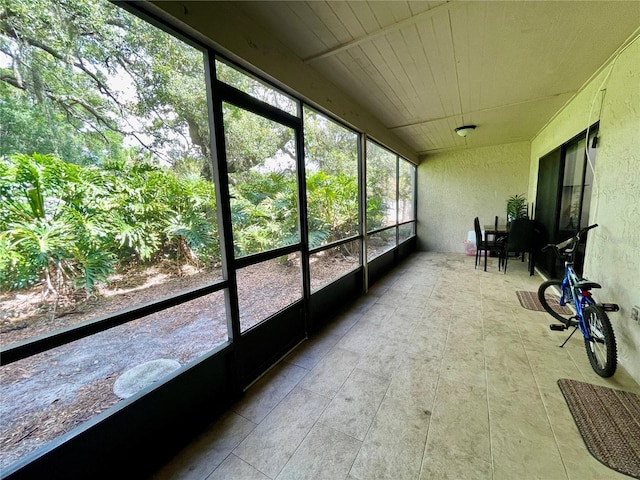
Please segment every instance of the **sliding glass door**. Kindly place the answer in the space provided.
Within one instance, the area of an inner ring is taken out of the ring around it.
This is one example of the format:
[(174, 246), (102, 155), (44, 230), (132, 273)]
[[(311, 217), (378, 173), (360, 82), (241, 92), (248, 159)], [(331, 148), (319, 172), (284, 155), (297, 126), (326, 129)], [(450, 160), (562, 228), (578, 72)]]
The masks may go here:
[[(544, 231), (546, 240), (550, 243), (557, 243), (569, 238), (582, 228), (588, 225), (595, 164), (597, 136), (597, 125), (590, 128), (588, 138), (586, 130), (573, 139), (540, 159), (539, 166), (535, 219)], [(537, 266), (550, 276), (558, 276), (562, 270), (562, 264), (549, 252), (540, 254)], [(575, 260), (576, 271), (582, 273), (586, 236), (579, 245)]]

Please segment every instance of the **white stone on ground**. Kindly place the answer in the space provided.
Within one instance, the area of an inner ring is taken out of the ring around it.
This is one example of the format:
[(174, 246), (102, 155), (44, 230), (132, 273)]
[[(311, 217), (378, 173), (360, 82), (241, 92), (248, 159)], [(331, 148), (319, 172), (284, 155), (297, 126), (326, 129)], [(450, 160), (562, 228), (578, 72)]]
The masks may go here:
[(113, 388), (114, 394), (123, 399), (132, 395), (143, 389), (179, 368), (180, 364), (178, 361), (170, 359), (157, 359), (140, 364), (126, 371), (118, 377), (114, 384)]

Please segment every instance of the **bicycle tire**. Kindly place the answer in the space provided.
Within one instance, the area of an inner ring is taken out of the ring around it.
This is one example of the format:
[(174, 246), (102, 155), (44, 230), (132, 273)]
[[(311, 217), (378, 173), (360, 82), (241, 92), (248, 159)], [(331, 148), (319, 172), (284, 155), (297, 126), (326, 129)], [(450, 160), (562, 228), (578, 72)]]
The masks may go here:
[(617, 350), (614, 332), (609, 319), (604, 310), (599, 305), (592, 305), (585, 308), (583, 312), (587, 329), (589, 333), (589, 339), (585, 338), (585, 346), (590, 363), (594, 371), (601, 377), (610, 377), (615, 373), (617, 365)]
[(568, 313), (568, 307), (561, 306), (559, 302), (560, 298), (560, 294), (558, 293), (561, 289), (562, 281), (558, 279), (554, 279), (543, 282), (538, 289), (538, 299), (543, 308), (548, 313), (555, 319), (561, 322), (568, 327), (570, 323), (570, 319), (573, 315), (573, 313)]

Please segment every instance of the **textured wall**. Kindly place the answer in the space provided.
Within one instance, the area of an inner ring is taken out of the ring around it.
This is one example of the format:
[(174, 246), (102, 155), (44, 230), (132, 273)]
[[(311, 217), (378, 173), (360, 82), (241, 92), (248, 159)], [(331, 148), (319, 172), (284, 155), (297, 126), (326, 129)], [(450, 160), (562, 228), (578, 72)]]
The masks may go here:
[[(421, 250), (445, 252), (463, 252), (468, 232), (473, 229), (473, 220), (477, 215), (482, 223), (492, 224), (496, 215), (506, 222), (506, 201), (509, 196), (517, 194), (526, 194), (529, 182), (530, 145), (528, 141), (510, 144), (472, 149), (447, 151), (429, 156), (423, 159), (418, 169), (418, 236)], [(474, 134), (481, 135), (481, 127)]]
[(601, 226), (590, 233), (585, 262), (585, 277), (597, 281), (603, 285), (596, 298), (600, 301), (620, 303), (621, 311), (610, 315), (618, 342), (620, 364), (640, 383), (640, 324), (630, 320), (631, 307), (640, 303), (640, 40), (638, 37), (599, 73), (580, 93), (532, 142), (532, 180), (531, 188), (534, 192), (537, 175), (538, 158), (586, 128), (588, 124), (600, 119), (599, 142), (596, 157), (594, 193), (592, 197), (590, 223), (597, 223)]

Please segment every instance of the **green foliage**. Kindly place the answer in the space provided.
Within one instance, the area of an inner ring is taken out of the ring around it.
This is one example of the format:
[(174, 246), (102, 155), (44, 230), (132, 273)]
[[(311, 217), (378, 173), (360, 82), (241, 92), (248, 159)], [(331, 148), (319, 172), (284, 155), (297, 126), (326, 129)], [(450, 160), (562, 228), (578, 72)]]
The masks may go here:
[(345, 174), (357, 178), (358, 170), (358, 161), (357, 157), (358, 147), (358, 135), (324, 116), (308, 108), (304, 108), (305, 145), (305, 164), (308, 172), (324, 171), (329, 174)]
[(9, 290), (26, 288), (34, 284), (38, 281), (38, 274), (33, 269), (31, 264), (23, 254), (16, 249), (7, 232), (0, 232), (0, 286)]
[[(338, 240), (358, 233), (358, 186), (357, 177), (349, 176), (342, 173), (334, 175), (330, 175), (324, 172), (318, 172), (307, 176), (307, 197), (310, 237), (310, 244), (317, 246), (317, 241), (328, 242)], [(324, 236), (314, 235), (313, 242), (311, 236), (313, 232), (325, 232)]]
[(416, 168), (406, 160), (400, 159), (399, 164), (398, 193), (398, 206), (399, 222), (415, 219), (414, 202), (414, 198), (415, 178)]
[(0, 204), (2, 208), (0, 246), (0, 281), (4, 288), (21, 288), (41, 281), (46, 290), (57, 292), (66, 288), (83, 288), (92, 293), (97, 284), (106, 280), (117, 264), (126, 264), (169, 258), (205, 266), (219, 262), (219, 249), (217, 239), (215, 197), (212, 183), (196, 176), (176, 176), (168, 168), (156, 166), (144, 160), (108, 163), (108, 169), (74, 165), (48, 155), (35, 154), (0, 157)]
[(371, 231), (384, 226), (395, 223), (395, 214), (390, 216), (388, 209), (396, 203), (396, 157), (389, 151), (380, 147), (372, 142), (367, 142), (367, 161), (366, 165), (367, 185), (367, 230)]
[[(99, 283), (106, 282), (113, 271), (132, 264), (147, 264), (167, 260), (204, 268), (218, 264), (220, 260), (208, 122), (203, 53), (107, 1), (73, 0), (2, 0), (0, 14), (0, 286), (13, 290), (41, 283), (46, 293), (77, 289), (94, 292)], [(223, 107), (227, 168), (229, 173), (235, 254), (246, 255), (300, 242), (294, 129), (226, 103)], [(312, 248), (359, 233), (357, 134), (306, 107), (304, 118), (309, 243)], [(388, 224), (387, 209), (396, 202), (395, 156), (373, 144), (368, 148), (367, 217), (369, 230)], [(225, 64), (216, 61), (216, 75), (224, 82), (293, 115), (298, 105), (288, 97)], [(411, 180), (401, 181), (401, 197), (410, 197)]]
[(276, 123), (262, 116), (252, 113), (230, 104), (225, 103), (223, 110), (225, 135), (226, 157), (231, 183), (237, 183), (245, 181), (244, 175), (255, 167), (264, 163), (266, 159), (272, 158), (279, 154), (288, 154), (290, 158), (294, 158), (293, 154), (287, 151), (288, 145), (292, 143), (294, 137), (293, 130), (285, 126)]
[(2, 164), (0, 182), (2, 186), (0, 226), (5, 233), (2, 243), (2, 272), (0, 280), (5, 287), (22, 287), (44, 280), (45, 292), (58, 292), (64, 287), (63, 280), (73, 281), (85, 277), (89, 292), (97, 281), (104, 281), (110, 271), (111, 259), (101, 254), (101, 262), (97, 262), (95, 252), (100, 252), (101, 245), (82, 222), (83, 216), (78, 207), (82, 189), (81, 167), (63, 162), (53, 157), (35, 154), (31, 156), (21, 155), (0, 158)]
[(237, 255), (247, 255), (291, 244), (299, 241), (298, 217), (297, 208), (297, 189), (295, 177), (279, 172), (273, 172), (264, 174), (254, 171), (249, 171), (244, 174), (244, 181), (230, 187), (230, 192), (233, 198), (231, 206), (234, 238), (234, 245)]
[(358, 181), (358, 135), (324, 116), (308, 108), (304, 108), (306, 182), (309, 229), (309, 241), (311, 248), (357, 234), (359, 230)]
[[(243, 183), (231, 186), (232, 204), (232, 219), (234, 227), (234, 244), (237, 255), (242, 256), (267, 250), (298, 242), (299, 238), (295, 178), (282, 173), (261, 174), (256, 172), (250, 172)], [(307, 193), (309, 244), (312, 248), (358, 233), (358, 178), (340, 174), (331, 175), (324, 172), (317, 172), (307, 176)]]
[(82, 262), (78, 262), (79, 267), (77, 272), (71, 272), (74, 274), (71, 278), (74, 288), (77, 289), (83, 288), (88, 292), (92, 292), (97, 284), (103, 282), (107, 281), (108, 277), (112, 272), (112, 268), (113, 258), (111, 254), (105, 252), (95, 251), (91, 251), (85, 254), (83, 250), (79, 249), (76, 258), (81, 258)]
[(201, 52), (107, 1), (71, 0), (56, 2), (49, 0), (4, 0), (0, 6), (0, 52), (4, 61), (0, 65), (0, 131), (3, 139), (0, 154), (27, 153), (49, 153), (76, 164), (94, 164), (121, 154), (123, 139), (126, 135), (143, 148), (170, 163), (185, 156), (198, 157), (203, 168), (210, 162), (208, 122), (204, 76), (204, 58)]
[(527, 210), (526, 197), (522, 194), (515, 194), (517, 195), (510, 196), (507, 200), (506, 207), (508, 220), (527, 217), (528, 212)]

